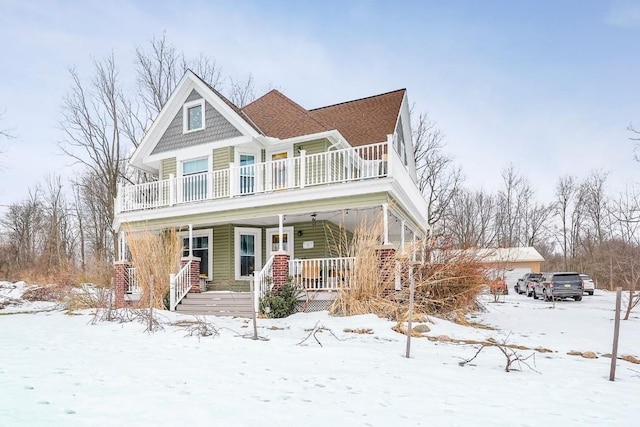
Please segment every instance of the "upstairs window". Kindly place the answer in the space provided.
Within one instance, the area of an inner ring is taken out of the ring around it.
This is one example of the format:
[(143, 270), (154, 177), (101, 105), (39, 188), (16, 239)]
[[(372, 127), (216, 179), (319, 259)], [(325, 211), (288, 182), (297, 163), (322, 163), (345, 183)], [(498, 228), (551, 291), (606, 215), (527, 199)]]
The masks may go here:
[(191, 102), (185, 104), (183, 110), (183, 129), (184, 133), (200, 130), (205, 128), (205, 117), (204, 113), (205, 109), (204, 100), (203, 99)]

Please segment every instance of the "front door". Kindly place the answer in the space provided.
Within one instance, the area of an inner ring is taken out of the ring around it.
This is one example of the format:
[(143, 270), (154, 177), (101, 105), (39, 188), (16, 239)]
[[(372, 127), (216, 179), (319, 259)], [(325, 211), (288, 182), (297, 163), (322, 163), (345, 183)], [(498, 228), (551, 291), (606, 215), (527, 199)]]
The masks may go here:
[(255, 185), (256, 174), (255, 171), (255, 155), (251, 154), (240, 154), (240, 175), (239, 179), (240, 189), (240, 194), (250, 194), (256, 192)]
[(294, 176), (289, 170), (289, 154), (286, 150), (282, 152), (274, 153), (271, 154), (270, 172), (271, 184), (271, 188), (275, 190), (278, 189), (285, 189), (290, 187), (290, 179)]
[[(279, 228), (271, 228), (266, 230), (266, 259), (268, 260), (271, 256), (271, 255), (279, 250)], [(283, 227), (283, 250), (289, 253), (290, 259), (294, 259), (294, 254), (293, 227)]]

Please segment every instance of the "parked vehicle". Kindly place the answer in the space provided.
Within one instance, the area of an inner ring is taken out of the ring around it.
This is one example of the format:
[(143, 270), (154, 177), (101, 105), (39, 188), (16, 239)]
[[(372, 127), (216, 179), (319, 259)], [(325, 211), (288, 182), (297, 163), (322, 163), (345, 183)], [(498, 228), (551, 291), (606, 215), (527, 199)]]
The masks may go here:
[(595, 284), (594, 282), (588, 275), (584, 274), (580, 274), (580, 277), (583, 283), (583, 288), (584, 292), (588, 293), (588, 295), (593, 295), (595, 290)]
[(533, 291), (533, 299), (543, 298), (548, 301), (566, 298), (572, 298), (576, 301), (581, 301), (584, 289), (582, 280), (577, 272), (557, 272), (553, 273), (543, 273), (540, 281), (534, 282)]
[(506, 282), (503, 278), (500, 277), (490, 282), (490, 291), (492, 295), (508, 295), (508, 286)]
[(543, 275), (540, 273), (526, 273), (523, 277), (519, 278), (514, 288), (516, 293), (521, 294), (526, 293), (528, 297), (532, 295), (532, 290), (530, 291), (528, 285), (530, 281), (539, 279)]

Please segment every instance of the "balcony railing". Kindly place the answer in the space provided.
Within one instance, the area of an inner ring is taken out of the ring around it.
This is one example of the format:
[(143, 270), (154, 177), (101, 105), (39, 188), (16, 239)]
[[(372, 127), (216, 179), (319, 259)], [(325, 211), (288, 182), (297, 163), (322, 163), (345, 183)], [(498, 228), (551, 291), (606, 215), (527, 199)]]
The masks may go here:
[[(308, 155), (301, 151), (300, 156), (261, 163), (237, 166), (232, 163), (228, 169), (171, 178), (164, 180), (129, 186), (121, 187), (116, 200), (116, 212), (124, 212), (153, 209), (180, 204), (265, 193), (283, 190), (379, 178), (390, 176), (392, 165), (403, 166), (393, 151), (392, 159), (388, 159), (389, 147), (387, 142), (365, 146), (331, 151)], [(410, 179), (407, 172), (403, 170), (406, 179)]]

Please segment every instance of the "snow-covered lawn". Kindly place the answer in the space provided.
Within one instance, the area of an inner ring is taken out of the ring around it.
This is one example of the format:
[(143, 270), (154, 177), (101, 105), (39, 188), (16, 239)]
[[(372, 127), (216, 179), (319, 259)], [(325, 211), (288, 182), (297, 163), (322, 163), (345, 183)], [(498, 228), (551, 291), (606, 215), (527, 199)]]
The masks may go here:
[[(637, 424), (640, 390), (640, 366), (619, 360), (616, 382), (608, 382), (610, 358), (587, 359), (566, 354), (569, 350), (592, 351), (599, 355), (611, 352), (615, 294), (598, 290), (593, 297), (585, 296), (582, 302), (559, 302), (551, 309), (551, 304), (512, 294), (501, 304), (486, 303), (489, 312), (477, 314), (473, 320), (497, 328), (493, 330), (465, 327), (432, 317), (428, 336), (479, 340), (491, 337), (508, 343), (552, 349), (553, 353), (535, 353), (535, 372), (522, 364), (520, 371), (504, 372), (505, 358), (497, 348), (485, 348), (471, 364), (461, 367), (459, 361), (473, 357), (479, 346), (414, 338), (411, 359), (404, 358), (406, 337), (391, 330), (395, 323), (369, 315), (344, 318), (329, 317), (326, 312), (296, 315), (283, 320), (259, 320), (259, 334), (269, 341), (255, 341), (241, 337), (252, 329), (244, 319), (209, 318), (221, 331), (216, 338), (186, 336), (186, 331), (169, 323), (187, 317), (161, 311), (165, 329), (149, 335), (141, 323), (92, 323), (89, 310), (73, 316), (60, 311), (4, 315), (8, 310), (27, 311), (33, 304), (0, 309), (0, 426), (274, 426), (279, 425), (310, 426), (629, 426)], [(640, 357), (640, 321), (636, 312), (632, 320), (622, 322), (619, 354)], [(322, 346), (312, 338), (298, 345), (318, 322), (328, 330), (316, 334)], [(345, 333), (346, 329), (371, 328), (372, 334)], [(0, 301), (6, 289), (10, 284), (0, 282)], [(534, 351), (518, 350), (525, 357)]]

